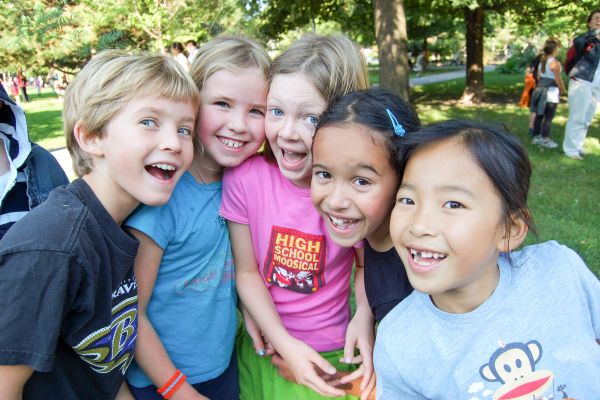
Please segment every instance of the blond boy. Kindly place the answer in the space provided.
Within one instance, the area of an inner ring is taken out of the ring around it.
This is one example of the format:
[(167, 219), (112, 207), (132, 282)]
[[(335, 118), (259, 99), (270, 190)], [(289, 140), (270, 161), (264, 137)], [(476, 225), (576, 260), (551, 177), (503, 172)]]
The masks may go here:
[(198, 103), (197, 90), (193, 82), (174, 61), (160, 56), (132, 55), (116, 51), (107, 51), (96, 56), (79, 74), (68, 88), (64, 99), (64, 125), (67, 142), (78, 178), (68, 186), (54, 190), (48, 200), (15, 224), (0, 243), (0, 395), (0, 399), (114, 399), (123, 383), (123, 376), (132, 359), (137, 329), (137, 286), (132, 270), (139, 242), (121, 229), (122, 222), (139, 204), (162, 205), (168, 200), (177, 181), (191, 163), (193, 152), (192, 140)]

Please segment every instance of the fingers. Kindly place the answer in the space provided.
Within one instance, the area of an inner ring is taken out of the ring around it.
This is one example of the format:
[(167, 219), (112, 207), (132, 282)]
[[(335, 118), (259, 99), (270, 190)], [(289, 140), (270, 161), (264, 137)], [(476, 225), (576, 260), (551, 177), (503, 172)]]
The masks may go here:
[(344, 363), (349, 364), (353, 362), (355, 345), (357, 344), (355, 339), (349, 339), (347, 335), (344, 347), (344, 358), (340, 361)]
[(376, 398), (376, 389), (375, 391), (376, 379), (375, 374), (373, 373), (365, 389), (364, 388), (361, 394), (361, 400), (375, 400)]
[[(347, 383), (351, 382), (358, 379), (362, 377), (364, 373), (364, 366), (361, 364), (359, 368), (356, 370), (344, 376), (340, 379), (340, 383), (344, 384)], [(362, 384), (362, 379), (361, 382)]]
[(313, 371), (311, 374), (307, 374), (301, 383), (302, 384), (308, 387), (320, 394), (324, 396), (343, 396), (346, 394), (344, 390), (339, 389), (332, 386), (322, 379)]
[(265, 345), (263, 341), (263, 338), (260, 331), (257, 326), (253, 323), (246, 323), (246, 329), (252, 341), (252, 343), (256, 353), (260, 356), (264, 356), (266, 354)]
[(294, 382), (296, 381), (294, 376), (288, 365), (282, 357), (276, 352), (271, 358), (271, 362), (277, 370), (280, 376), (289, 381)]
[(266, 336), (262, 335), (262, 339), (265, 347), (265, 356), (274, 355), (276, 352), (270, 341)]

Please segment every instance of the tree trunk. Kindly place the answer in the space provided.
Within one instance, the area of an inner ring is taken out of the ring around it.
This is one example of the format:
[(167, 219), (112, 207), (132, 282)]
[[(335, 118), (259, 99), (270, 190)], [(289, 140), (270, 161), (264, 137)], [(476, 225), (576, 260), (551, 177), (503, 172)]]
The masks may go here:
[(404, 10), (404, 0), (374, 0), (375, 27), (379, 58), (380, 87), (389, 90), (408, 101), (409, 97), (408, 87), (409, 67), (407, 49), (408, 42), (407, 37), (406, 22)]
[(466, 36), (466, 80), (465, 89), (462, 98), (462, 102), (468, 104), (479, 103), (484, 100), (484, 80), (483, 61), (484, 19), (485, 21), (484, 10), (481, 6), (475, 9), (465, 8)]

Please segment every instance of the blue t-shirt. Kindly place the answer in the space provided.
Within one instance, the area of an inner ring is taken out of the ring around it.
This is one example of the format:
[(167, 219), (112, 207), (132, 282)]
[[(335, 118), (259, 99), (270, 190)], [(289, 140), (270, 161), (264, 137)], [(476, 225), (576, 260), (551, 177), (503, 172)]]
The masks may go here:
[(512, 267), (505, 255), (499, 258), (500, 279), (496, 289), (489, 299), (472, 312), (461, 314), (450, 314), (436, 308), (427, 294), (415, 291), (388, 314), (379, 325), (374, 354), (378, 399), (466, 399), (563, 398), (563, 393), (574, 399), (600, 399), (600, 346), (596, 341), (600, 336), (600, 283), (576, 253), (566, 247), (552, 241), (528, 247), (511, 254)]
[[(154, 240), (164, 251), (153, 292), (147, 308), (147, 315), (175, 366), (185, 374), (190, 383), (195, 384), (217, 377), (228, 367), (233, 348), (236, 328), (236, 298), (233, 262), (227, 226), (218, 217), (218, 208), (221, 198), (221, 182), (200, 185), (187, 171), (181, 178), (167, 204), (160, 207), (142, 206), (126, 221), (127, 225), (144, 233)], [(145, 387), (153, 383), (134, 361), (127, 372), (127, 380), (136, 387)]]

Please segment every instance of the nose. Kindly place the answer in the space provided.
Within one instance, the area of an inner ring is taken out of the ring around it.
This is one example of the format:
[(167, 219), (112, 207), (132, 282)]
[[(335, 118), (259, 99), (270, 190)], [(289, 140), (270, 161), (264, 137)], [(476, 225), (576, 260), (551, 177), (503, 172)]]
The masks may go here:
[(326, 200), (328, 206), (332, 211), (341, 210), (345, 209), (349, 207), (350, 203), (349, 199), (346, 193), (346, 188), (342, 183), (334, 182), (331, 187), (331, 192), (327, 195)]
[(297, 128), (295, 122), (293, 118), (285, 117), (282, 123), (278, 132), (279, 137), (288, 141), (296, 141), (300, 139), (297, 133)]
[(178, 131), (178, 127), (172, 127), (174, 126), (167, 127), (165, 126), (162, 131), (161, 135), (160, 148), (162, 150), (168, 151), (176, 153), (180, 152), (182, 148), (182, 135)]
[(246, 132), (246, 124), (244, 112), (241, 110), (232, 110), (229, 116), (227, 127), (232, 131), (239, 133)]
[(414, 212), (410, 226), (410, 231), (414, 236), (419, 237), (430, 236), (434, 236), (436, 231), (435, 222), (435, 216), (431, 209), (424, 205), (419, 205)]

